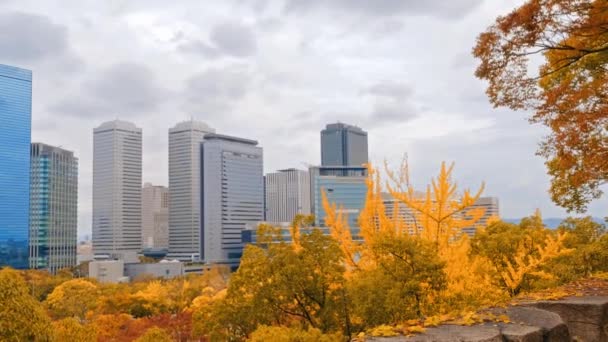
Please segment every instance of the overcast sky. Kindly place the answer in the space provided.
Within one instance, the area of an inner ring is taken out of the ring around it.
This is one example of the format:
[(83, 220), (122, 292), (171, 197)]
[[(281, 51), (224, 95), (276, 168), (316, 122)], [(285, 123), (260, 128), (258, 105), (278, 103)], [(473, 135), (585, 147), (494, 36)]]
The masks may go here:
[[(547, 193), (549, 182), (542, 159), (534, 155), (545, 129), (527, 122), (528, 113), (491, 108), (484, 93), (484, 84), (473, 76), (476, 63), (470, 52), (480, 31), (523, 1), (515, 0), (244, 0), (240, 1), (162, 0), (0, 0), (0, 63), (33, 69), (34, 81), (32, 139), (75, 151), (80, 160), (79, 223), (81, 235), (91, 231), (92, 128), (115, 118), (132, 121), (144, 129), (143, 181), (167, 185), (167, 129), (178, 122), (192, 118), (206, 122), (219, 132), (258, 140), (265, 151), (265, 172), (320, 163), (319, 132), (326, 123), (340, 121), (359, 126), (368, 131), (371, 161), (398, 163), (404, 153), (408, 153), (414, 184), (425, 185), (443, 160), (456, 162), (455, 175), (459, 185), (473, 187), (485, 180), (487, 195), (500, 197), (501, 216), (511, 218), (527, 216), (540, 207), (545, 217), (562, 217), (567, 213), (552, 204)], [(590, 214), (604, 217), (607, 199), (591, 204)]]

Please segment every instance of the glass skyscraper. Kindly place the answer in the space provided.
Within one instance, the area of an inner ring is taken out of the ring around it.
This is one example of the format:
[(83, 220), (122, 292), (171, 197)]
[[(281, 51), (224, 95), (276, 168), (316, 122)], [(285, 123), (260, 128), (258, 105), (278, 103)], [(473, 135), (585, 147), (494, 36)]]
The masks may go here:
[(56, 147), (40, 143), (32, 143), (31, 148), (30, 241), (30, 268), (45, 269), (54, 274), (60, 269), (76, 265), (77, 231), (78, 164), (78, 160), (72, 152)]
[(358, 220), (359, 215), (365, 204), (367, 189), (366, 178), (367, 180), (367, 169), (363, 167), (321, 167), (310, 167), (311, 184), (312, 212), (315, 215), (316, 225), (324, 227), (326, 214), (322, 204), (322, 195), (324, 191), (327, 196), (328, 201), (336, 206), (345, 216), (354, 236), (358, 234), (359, 229)]
[(30, 158), (31, 124), (32, 71), (0, 64), (0, 266), (9, 266), (20, 269), (28, 268), (29, 205), (30, 185)]
[(201, 259), (208, 263), (226, 263), (234, 266), (239, 263), (243, 248), (241, 234), (248, 223), (263, 221), (264, 213), (263, 149), (258, 146), (256, 141), (216, 134), (207, 134), (200, 145), (201, 157), (201, 253)]
[(333, 124), (328, 124), (325, 129), (321, 131), (321, 166), (355, 166), (359, 167), (368, 162), (368, 140), (367, 133), (358, 127), (342, 123), (337, 123)]

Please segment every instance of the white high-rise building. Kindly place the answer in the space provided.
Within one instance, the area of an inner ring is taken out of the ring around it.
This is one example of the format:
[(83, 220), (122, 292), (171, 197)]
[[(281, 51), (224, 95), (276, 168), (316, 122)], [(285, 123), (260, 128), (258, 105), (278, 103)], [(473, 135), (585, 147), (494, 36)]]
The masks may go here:
[(191, 120), (192, 121), (181, 122), (169, 130), (169, 232), (168, 236), (169, 256), (175, 258), (186, 261), (199, 258), (200, 246), (200, 210), (201, 206), (200, 197), (200, 145), (206, 134), (212, 133), (216, 131), (204, 123)]
[(95, 255), (119, 258), (124, 258), (141, 250), (141, 206), (142, 156), (142, 130), (129, 122), (116, 120), (105, 123), (94, 129), (93, 174), (93, 220), (92, 225), (93, 241), (93, 251)]
[(474, 236), (478, 228), (484, 228), (488, 225), (488, 221), (492, 218), (500, 218), (499, 205), (499, 199), (496, 197), (480, 197), (468, 210), (479, 208), (483, 208), (485, 210), (483, 216), (478, 220), (474, 226), (463, 228), (463, 231), (470, 236)]
[(168, 249), (168, 218), (169, 196), (168, 188), (164, 186), (156, 186), (149, 183), (145, 183), (142, 192), (142, 242), (143, 248)]
[(201, 247), (201, 258), (208, 263), (225, 263), (233, 265), (238, 264), (242, 253), (242, 232), (248, 223), (263, 221), (264, 213), (263, 149), (257, 146), (257, 141), (215, 134), (208, 134), (201, 145), (202, 167), (201, 177), (203, 182), (201, 187), (202, 197), (202, 231), (200, 243)]
[(310, 196), (310, 177), (309, 172), (295, 169), (280, 170), (275, 173), (270, 173), (265, 176), (266, 221), (275, 222), (291, 222), (297, 214), (307, 215), (311, 215)]
[[(420, 220), (422, 218), (411, 208), (387, 193), (383, 193), (383, 200), (386, 216), (392, 219), (397, 218), (410, 228), (410, 233), (414, 234), (415, 230), (414, 227), (422, 228)], [(467, 217), (466, 213), (478, 208), (483, 208), (484, 212), (480, 219), (472, 226), (463, 228), (462, 231), (470, 236), (474, 236), (479, 227), (486, 227), (490, 218), (499, 218), (499, 201), (497, 197), (480, 197), (473, 205), (469, 207), (463, 212), (456, 214), (456, 217), (462, 219)], [(416, 193), (416, 196), (422, 201), (424, 201), (425, 193)]]

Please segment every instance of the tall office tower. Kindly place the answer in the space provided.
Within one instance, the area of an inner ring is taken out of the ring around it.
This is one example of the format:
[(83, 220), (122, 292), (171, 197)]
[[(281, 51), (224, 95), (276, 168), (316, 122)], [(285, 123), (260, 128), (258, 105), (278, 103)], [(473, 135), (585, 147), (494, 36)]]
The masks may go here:
[(186, 261), (199, 258), (200, 246), (200, 212), (201, 208), (200, 195), (200, 144), (206, 134), (212, 133), (216, 131), (203, 123), (192, 120), (180, 123), (169, 130), (169, 211), (169, 249), (168, 253), (170, 257)]
[(329, 202), (336, 205), (337, 209), (346, 215), (350, 227), (354, 236), (358, 234), (359, 230), (358, 223), (358, 217), (365, 204), (367, 189), (366, 181), (367, 177), (367, 169), (364, 167), (357, 167), (351, 166), (337, 167), (319, 166), (310, 168), (311, 186), (311, 196), (312, 212), (315, 217), (315, 224), (324, 227), (326, 214), (322, 202), (322, 194), (325, 193)]
[(496, 197), (481, 197), (468, 209), (483, 208), (484, 210), (484, 214), (474, 226), (464, 228), (463, 231), (470, 236), (474, 236), (478, 228), (483, 227), (484, 229), (487, 225), (490, 218), (500, 218), (499, 203), (499, 199)]
[(359, 167), (368, 162), (368, 142), (367, 133), (358, 127), (336, 122), (335, 124), (328, 124), (325, 129), (321, 131), (321, 166), (354, 166)]
[(116, 120), (105, 123), (94, 129), (93, 174), (93, 220), (92, 225), (93, 241), (93, 251), (95, 255), (116, 258), (126, 258), (141, 250), (141, 202), (142, 180), (142, 130), (129, 122)]
[(46, 269), (53, 274), (63, 268), (75, 266), (77, 261), (77, 220), (78, 212), (77, 208), (78, 188), (78, 161), (73, 152), (56, 147), (40, 143), (32, 143), (31, 148), (30, 232), (30, 247), (29, 260), (30, 268), (41, 269)]
[(149, 183), (145, 183), (142, 192), (142, 242), (143, 248), (168, 249), (168, 219), (169, 197), (168, 187), (162, 186), (156, 186)]
[(270, 173), (265, 176), (265, 194), (266, 216), (265, 220), (271, 222), (291, 222), (297, 214), (307, 215), (311, 215), (310, 200), (310, 177), (309, 172), (295, 169), (280, 170), (275, 173)]
[(28, 268), (29, 205), (30, 181), (30, 162), (31, 122), (32, 72), (27, 70), (0, 64), (0, 266), (10, 266), (14, 268), (23, 269)]
[(227, 263), (233, 265), (237, 265), (242, 254), (242, 247), (241, 233), (247, 223), (262, 221), (264, 217), (263, 149), (257, 146), (257, 141), (250, 140), (216, 134), (207, 134), (201, 146), (202, 170), (201, 168), (202, 218), (200, 243), (201, 247), (200, 256), (206, 263)]

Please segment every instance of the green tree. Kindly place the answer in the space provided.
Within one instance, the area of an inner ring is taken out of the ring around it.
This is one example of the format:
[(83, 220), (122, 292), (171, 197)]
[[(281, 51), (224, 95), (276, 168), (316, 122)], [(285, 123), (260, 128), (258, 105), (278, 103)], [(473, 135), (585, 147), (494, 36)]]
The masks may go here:
[(410, 319), (420, 318), (433, 313), (433, 300), (446, 286), (446, 275), (444, 271), (445, 263), (440, 260), (434, 243), (405, 235), (379, 234), (375, 239), (371, 247), (372, 254), (376, 267), (355, 272), (349, 283), (349, 293), (352, 301), (354, 321), (361, 324), (361, 330), (384, 324), (394, 324)]
[(298, 248), (285, 242), (272, 242), (280, 240), (280, 234), (268, 227), (269, 235), (261, 229), (258, 246), (247, 246), (237, 272), (232, 276), (225, 299), (215, 305), (216, 310), (211, 312), (208, 316), (218, 318), (207, 330), (209, 334), (221, 334), (241, 338), (248, 336), (261, 324), (271, 325), (299, 322), (305, 327), (317, 328), (324, 332), (344, 330), (348, 336), (349, 326), (348, 315), (345, 309), (347, 300), (344, 284), (344, 270), (342, 254), (338, 245), (331, 237), (325, 236), (317, 229), (301, 234)]
[(596, 222), (590, 217), (582, 218), (566, 218), (559, 226), (557, 231), (568, 234), (563, 244), (573, 252), (559, 257), (547, 264), (545, 270), (556, 275), (559, 283), (569, 282), (579, 278), (591, 276), (594, 272), (608, 271), (608, 237), (605, 225)]
[(27, 285), (21, 275), (16, 271), (9, 268), (0, 269), (0, 341), (45, 341), (51, 338), (50, 320), (37, 300), (31, 296)]
[(499, 221), (492, 223), (485, 229), (479, 230), (471, 241), (471, 252), (486, 258), (490, 261), (495, 271), (494, 278), (498, 284), (513, 295), (520, 292), (549, 286), (554, 278), (552, 272), (544, 272), (547, 264), (564, 255), (567, 249), (563, 243), (564, 237), (555, 233), (544, 227), (541, 214), (537, 211), (534, 215), (522, 219), (518, 225)]

